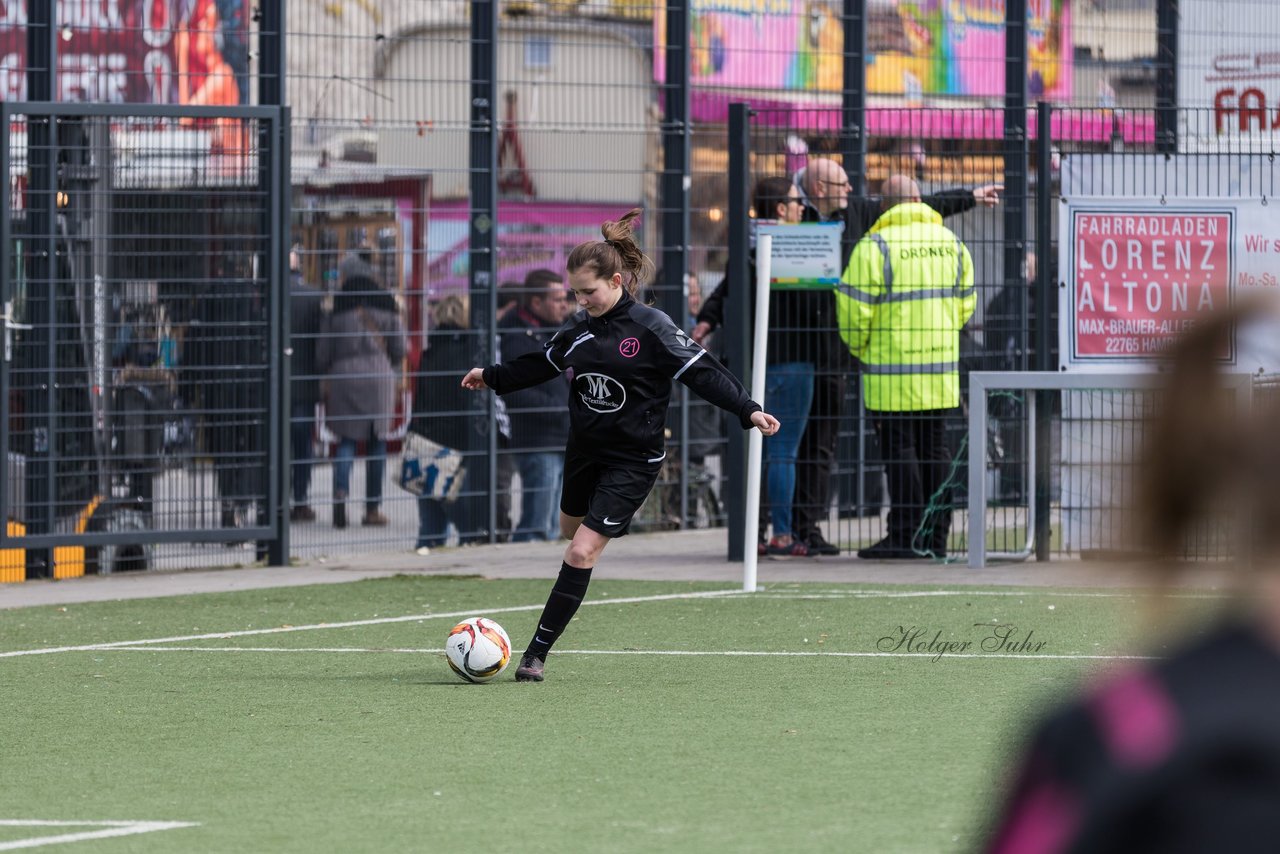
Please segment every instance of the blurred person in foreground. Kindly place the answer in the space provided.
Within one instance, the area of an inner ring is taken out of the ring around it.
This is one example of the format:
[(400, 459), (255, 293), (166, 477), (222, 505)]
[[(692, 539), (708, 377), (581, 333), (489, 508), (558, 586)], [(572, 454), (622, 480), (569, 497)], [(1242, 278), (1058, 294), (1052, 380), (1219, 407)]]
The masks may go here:
[(1131, 664), (1109, 673), (1043, 721), (1034, 733), (985, 850), (1002, 854), (1038, 854), (1052, 852), (1233, 852), (1273, 852), (1280, 841), (1280, 572), (1280, 446), (1274, 431), (1280, 416), (1280, 394), (1255, 388), (1251, 411), (1243, 413), (1224, 389), (1222, 353), (1229, 352), (1232, 331), (1266, 331), (1274, 341), (1280, 308), (1274, 300), (1248, 303), (1203, 321), (1175, 347), (1159, 414), (1147, 426), (1145, 457), (1137, 467), (1139, 544), (1150, 555), (1153, 582), (1171, 584), (1182, 557), (1211, 530), (1223, 530), (1231, 551), (1236, 603), (1219, 622), (1180, 640), (1171, 657)]

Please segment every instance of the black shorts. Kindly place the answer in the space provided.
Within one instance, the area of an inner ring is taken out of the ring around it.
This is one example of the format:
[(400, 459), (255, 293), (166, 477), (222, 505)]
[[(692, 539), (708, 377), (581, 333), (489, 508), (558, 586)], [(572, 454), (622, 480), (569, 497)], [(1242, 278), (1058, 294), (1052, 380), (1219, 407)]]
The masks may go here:
[(634, 468), (599, 462), (570, 450), (566, 452), (561, 509), (564, 514), (574, 517), (585, 517), (583, 524), (590, 529), (613, 539), (627, 534), (633, 517), (651, 492), (660, 472), (660, 464), (642, 468)]

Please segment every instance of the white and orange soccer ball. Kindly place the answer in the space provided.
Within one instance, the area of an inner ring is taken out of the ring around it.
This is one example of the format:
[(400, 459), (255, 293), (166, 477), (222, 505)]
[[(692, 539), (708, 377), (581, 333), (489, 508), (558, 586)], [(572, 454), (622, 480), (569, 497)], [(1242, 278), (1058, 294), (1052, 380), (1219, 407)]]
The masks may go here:
[(464, 680), (475, 683), (487, 682), (498, 676), (509, 664), (511, 657), (511, 645), (508, 635), (500, 625), (491, 619), (480, 617), (473, 617), (462, 621), (450, 630), (445, 647), (446, 657), (452, 670)]

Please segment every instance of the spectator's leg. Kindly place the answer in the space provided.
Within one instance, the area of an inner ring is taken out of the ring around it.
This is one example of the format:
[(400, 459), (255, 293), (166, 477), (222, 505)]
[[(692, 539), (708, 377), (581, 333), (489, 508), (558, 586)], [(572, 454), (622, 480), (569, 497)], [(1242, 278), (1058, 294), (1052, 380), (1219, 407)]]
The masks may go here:
[(312, 439), (314, 415), (314, 404), (294, 403), (292, 407), (290, 436), (292, 461), (291, 484), (293, 504), (298, 507), (306, 507), (308, 502), (313, 460)]
[(873, 415), (883, 452), (890, 496), (890, 508), (888, 516), (886, 540), (894, 547), (909, 548), (920, 521), (924, 498), (918, 454), (914, 433), (913, 421), (919, 416), (915, 413), (894, 413), (878, 412)]
[(449, 520), (445, 509), (441, 502), (429, 497), (419, 497), (417, 501), (419, 521), (419, 528), (415, 548), (427, 547), (432, 548), (440, 547), (445, 545)]
[(930, 550), (938, 557), (945, 557), (952, 518), (952, 489), (946, 485), (952, 461), (946, 435), (946, 426), (948, 419), (956, 414), (956, 410), (940, 410), (922, 414), (917, 424), (922, 482), (922, 495), (925, 506), (929, 511), (923, 517), (924, 527), (916, 547)]
[(765, 441), (764, 453), (767, 473), (767, 484), (773, 538), (792, 537), (791, 510), (796, 488), (796, 457), (814, 395), (814, 376), (812, 363), (788, 363), (770, 366), (768, 373), (765, 406), (780, 422), (779, 431)]
[(798, 451), (797, 468), (797, 482), (793, 512), (794, 527), (798, 537), (805, 541), (822, 534), (820, 523), (827, 522), (835, 464), (840, 416), (846, 380), (843, 375), (823, 372), (815, 378), (813, 399), (805, 429)]
[(345, 503), (350, 493), (350, 476), (356, 452), (356, 443), (353, 439), (341, 438), (338, 443), (335, 452), (333, 468), (333, 525), (340, 528), (346, 527), (346, 508)]

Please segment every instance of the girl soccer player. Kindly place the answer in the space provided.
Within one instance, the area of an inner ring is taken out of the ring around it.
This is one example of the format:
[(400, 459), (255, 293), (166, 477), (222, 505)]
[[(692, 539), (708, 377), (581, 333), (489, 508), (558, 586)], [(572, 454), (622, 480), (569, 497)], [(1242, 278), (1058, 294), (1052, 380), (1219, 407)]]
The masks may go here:
[(529, 353), (509, 362), (469, 370), (461, 384), (472, 391), (491, 388), (500, 395), (530, 387), (573, 369), (569, 405), (571, 425), (565, 461), (560, 520), (561, 534), (570, 540), (558, 577), (516, 673), (517, 681), (543, 681), (546, 656), (577, 610), (586, 593), (593, 567), (610, 539), (625, 535), (635, 514), (653, 488), (665, 456), (664, 430), (673, 381), (678, 379), (702, 397), (737, 416), (744, 429), (755, 427), (768, 437), (777, 432), (780, 423), (752, 400), (740, 382), (660, 311), (635, 301), (636, 292), (652, 274), (653, 264), (635, 242), (631, 223), (641, 214), (637, 208), (618, 220), (602, 224), (603, 239), (578, 244), (567, 259), (568, 282), (579, 309), (540, 352)]

